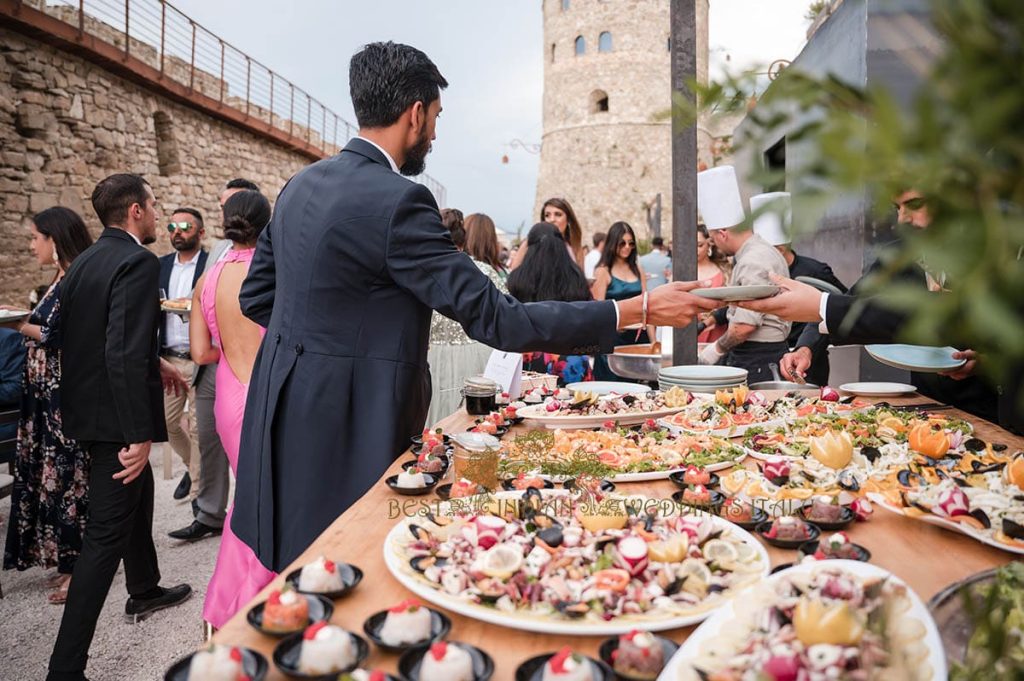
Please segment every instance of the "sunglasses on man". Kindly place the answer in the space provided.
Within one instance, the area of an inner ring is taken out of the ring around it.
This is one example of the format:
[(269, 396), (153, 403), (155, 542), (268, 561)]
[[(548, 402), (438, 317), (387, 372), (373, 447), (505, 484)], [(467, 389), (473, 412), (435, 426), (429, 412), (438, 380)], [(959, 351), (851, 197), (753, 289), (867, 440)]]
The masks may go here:
[(172, 234), (176, 231), (184, 233), (189, 231), (193, 228), (192, 224), (186, 221), (180, 222), (172, 222), (167, 225), (167, 231)]

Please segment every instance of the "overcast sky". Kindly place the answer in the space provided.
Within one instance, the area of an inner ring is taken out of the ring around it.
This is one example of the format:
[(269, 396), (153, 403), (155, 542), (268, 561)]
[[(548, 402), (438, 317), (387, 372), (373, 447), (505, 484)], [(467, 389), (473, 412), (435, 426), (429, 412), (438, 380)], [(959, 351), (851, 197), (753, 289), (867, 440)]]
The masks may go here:
[[(538, 157), (506, 145), (513, 140), (540, 143), (543, 64), (541, 0), (377, 0), (372, 3), (331, 0), (217, 0), (176, 0), (176, 6), (201, 24), (303, 88), (350, 122), (355, 122), (348, 94), (347, 64), (352, 54), (368, 41), (391, 40), (411, 44), (427, 52), (451, 84), (441, 97), (444, 109), (426, 171), (448, 187), (448, 204), (469, 212), (487, 212), (503, 229), (514, 232), (520, 223), (531, 224)], [(711, 0), (710, 35), (713, 76), (716, 68), (738, 69), (796, 55), (804, 44), (808, 23), (803, 17), (810, 0)], [(507, 153), (510, 163), (500, 162)]]

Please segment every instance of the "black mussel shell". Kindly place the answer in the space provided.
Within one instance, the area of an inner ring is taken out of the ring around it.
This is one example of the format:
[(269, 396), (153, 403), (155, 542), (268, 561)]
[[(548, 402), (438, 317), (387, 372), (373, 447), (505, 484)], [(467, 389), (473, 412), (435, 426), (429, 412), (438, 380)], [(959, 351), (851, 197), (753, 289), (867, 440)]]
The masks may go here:
[(963, 488), (970, 487), (970, 484), (966, 480), (958, 476), (953, 478), (954, 482), (959, 486)]
[(416, 540), (428, 542), (435, 538), (430, 531), (416, 524), (409, 524), (409, 531)]
[(974, 452), (979, 452), (985, 450), (986, 446), (985, 442), (975, 437), (970, 437), (962, 445), (968, 450)]
[(487, 586), (481, 587), (480, 584), (475, 585), (479, 591), (479, 597), (486, 602), (493, 603), (506, 594), (504, 587), (501, 582), (496, 581), (487, 583)]
[(972, 468), (974, 473), (978, 474), (982, 474), (997, 471), (1001, 469), (1005, 466), (1005, 463), (997, 463), (986, 465), (978, 461), (972, 461)]
[(671, 596), (677, 593), (681, 590), (686, 578), (682, 576), (681, 578), (677, 578), (667, 585), (667, 586), (664, 590), (665, 595)]
[(653, 526), (657, 519), (656, 515), (652, 513), (648, 513), (645, 519), (644, 523), (644, 527), (645, 531), (649, 532), (653, 532)]
[(557, 601), (555, 604), (556, 609), (564, 615), (571, 618), (579, 618), (584, 616), (589, 612), (590, 608), (588, 603), (580, 601)]
[(634, 394), (628, 394), (621, 397), (622, 401), (628, 406), (632, 406), (638, 399)]
[(908, 469), (902, 469), (898, 472), (897, 477), (899, 484), (905, 487), (914, 487), (915, 480), (919, 484), (927, 483), (922, 476)]
[(1002, 523), (1002, 530), (1004, 534), (1013, 539), (1024, 540), (1024, 526), (1008, 518), (1003, 518)]
[(880, 451), (877, 447), (871, 446), (865, 446), (861, 448), (861, 453), (869, 462), (873, 462), (877, 460), (881, 455)]
[(561, 525), (556, 518), (545, 513), (537, 512), (528, 513), (526, 520), (534, 525), (537, 531), (553, 528), (561, 528)]
[(988, 515), (981, 509), (973, 509), (968, 513), (973, 517), (979, 521), (985, 529), (991, 529), (991, 521)]
[(993, 443), (992, 446), (993, 451), (998, 452), (1005, 451), (1008, 447), (1008, 445), (1001, 443)]
[(535, 535), (540, 539), (551, 548), (558, 548), (563, 542), (563, 532), (561, 526), (554, 526), (539, 530)]
[(452, 516), (436, 515), (432, 511), (428, 511), (425, 516), (427, 520), (438, 526), (443, 527), (449, 525), (454, 519)]
[(705, 421), (711, 418), (714, 413), (714, 408), (708, 407), (701, 413), (700, 420)]
[(850, 471), (845, 470), (839, 473), (837, 481), (841, 488), (850, 491), (857, 491), (860, 489), (860, 485), (854, 476)]
[(713, 593), (722, 592), (726, 590), (725, 586), (717, 584), (711, 584), (708, 588), (708, 593)]
[(904, 506), (914, 507), (919, 509), (927, 513), (931, 513), (931, 507), (925, 506), (919, 502), (913, 501), (907, 496), (906, 492), (901, 491), (901, 495)]
[(436, 565), (441, 566), (447, 564), (447, 560), (433, 555), (429, 555), (427, 556), (417, 556), (410, 559), (410, 566), (415, 570), (419, 572), (423, 572), (428, 568)]

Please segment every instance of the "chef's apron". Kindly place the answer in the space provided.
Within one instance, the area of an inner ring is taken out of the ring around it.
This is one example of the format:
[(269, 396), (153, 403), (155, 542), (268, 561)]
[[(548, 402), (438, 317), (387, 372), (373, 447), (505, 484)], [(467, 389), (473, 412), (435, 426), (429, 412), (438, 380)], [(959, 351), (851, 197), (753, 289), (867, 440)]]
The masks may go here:
[(722, 363), (726, 365), (748, 370), (747, 385), (765, 381), (773, 381), (774, 379), (768, 365), (772, 363), (778, 364), (783, 356), (788, 352), (788, 346), (785, 341), (769, 342), (762, 342), (748, 341), (730, 350)]

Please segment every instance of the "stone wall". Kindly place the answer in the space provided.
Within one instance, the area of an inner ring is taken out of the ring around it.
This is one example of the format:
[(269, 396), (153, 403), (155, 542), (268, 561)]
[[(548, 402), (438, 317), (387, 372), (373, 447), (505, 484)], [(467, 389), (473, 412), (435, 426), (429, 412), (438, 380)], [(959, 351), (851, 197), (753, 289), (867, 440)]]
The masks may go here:
[[(135, 172), (144, 175), (152, 185), (158, 202), (158, 225), (166, 222), (175, 206), (197, 207), (206, 219), (208, 242), (219, 232), (218, 196), (226, 180), (241, 176), (254, 180), (272, 201), (290, 176), (310, 161), (305, 156), (168, 99), (113, 74), (88, 60), (56, 49), (6, 28), (0, 28), (0, 243), (0, 303), (24, 305), (29, 291), (53, 278), (53, 268), (38, 266), (29, 248), (27, 222), (34, 213), (56, 204), (78, 210), (95, 236), (101, 229), (88, 201), (95, 183), (114, 172)], [(160, 228), (154, 250), (162, 254), (171, 250), (165, 229)]]
[[(648, 210), (660, 192), (662, 235), (671, 234), (671, 121), (668, 115), (671, 99), (669, 36), (670, 32), (669, 0), (570, 0), (566, 8), (563, 0), (543, 0), (544, 32), (544, 61), (543, 138), (534, 215), (539, 215), (541, 204), (549, 197), (564, 197), (573, 205), (586, 235), (605, 230), (616, 220), (629, 221), (641, 239), (648, 237)], [(706, 82), (708, 66), (708, 0), (697, 0), (697, 74)], [(712, 166), (708, 135), (698, 135), (699, 160)], [(611, 51), (599, 52), (601, 32), (611, 33)], [(574, 43), (579, 35), (586, 41), (585, 53), (577, 56)], [(607, 111), (600, 103), (607, 96)]]

